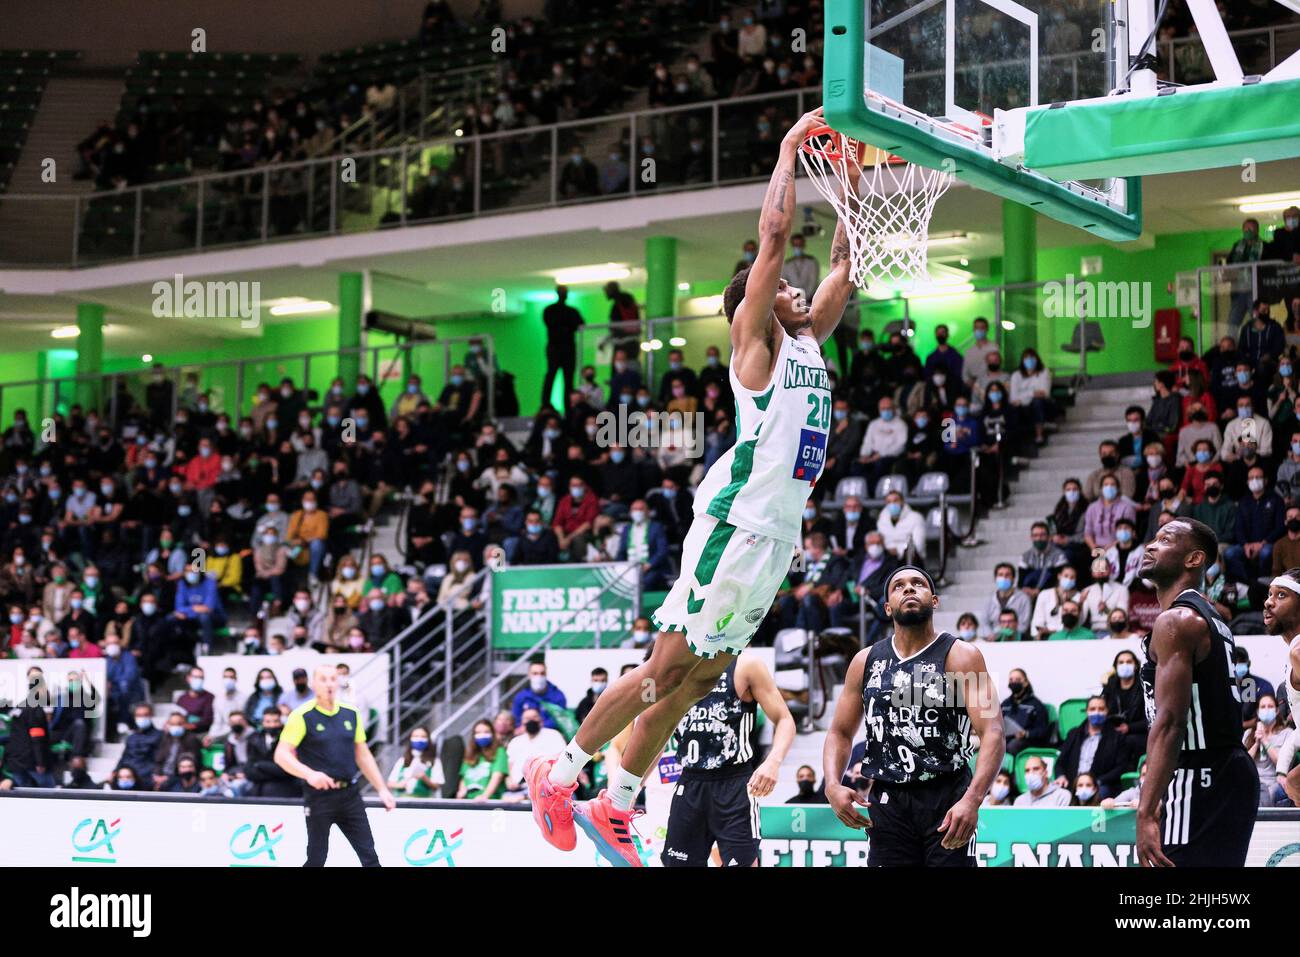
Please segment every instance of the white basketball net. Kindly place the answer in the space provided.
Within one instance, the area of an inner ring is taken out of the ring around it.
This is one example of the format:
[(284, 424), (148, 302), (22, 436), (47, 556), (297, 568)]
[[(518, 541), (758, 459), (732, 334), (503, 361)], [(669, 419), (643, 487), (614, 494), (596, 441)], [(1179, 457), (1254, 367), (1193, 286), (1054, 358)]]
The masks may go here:
[[(928, 282), (927, 251), (929, 225), (936, 203), (954, 181), (952, 173), (908, 163), (887, 162), (883, 156), (872, 165), (865, 165), (877, 151), (826, 127), (811, 133), (799, 152), (802, 167), (845, 224), (850, 251), (851, 280), (861, 289), (872, 279), (907, 288)], [(857, 189), (850, 188), (850, 178), (858, 178)]]

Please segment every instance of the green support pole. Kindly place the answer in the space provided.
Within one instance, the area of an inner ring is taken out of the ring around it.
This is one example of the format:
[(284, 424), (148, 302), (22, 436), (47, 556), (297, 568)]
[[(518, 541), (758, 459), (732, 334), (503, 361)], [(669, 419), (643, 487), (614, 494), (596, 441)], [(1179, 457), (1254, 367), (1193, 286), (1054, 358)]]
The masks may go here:
[[(1002, 204), (1003, 244), (1003, 282), (1007, 284), (1034, 282), (1036, 278), (1037, 232), (1037, 213), (1031, 208), (1013, 200), (1003, 199)], [(999, 330), (1005, 368), (1012, 368), (1018, 363), (1022, 348), (1032, 345), (1042, 354), (1043, 350), (1039, 343), (1041, 324), (1037, 322), (1037, 293), (1033, 290), (1011, 290), (1005, 293), (1003, 301), (1003, 318), (1014, 322), (1014, 331)]]
[(363, 273), (349, 272), (339, 274), (338, 329), (338, 347), (340, 351), (337, 374), (342, 378), (347, 389), (353, 389), (361, 369), (361, 357), (359, 352), (345, 354), (342, 350), (359, 348), (362, 340), (362, 311), (364, 280)]
[[(676, 309), (677, 241), (675, 237), (653, 236), (647, 238), (645, 255), (646, 271), (645, 316), (650, 319), (674, 316)], [(648, 377), (657, 375), (655, 353), (646, 353), (648, 364), (646, 371)], [(648, 339), (657, 336), (665, 341), (676, 332), (661, 328), (652, 334), (647, 330)]]
[(97, 377), (102, 374), (104, 305), (94, 303), (79, 303), (76, 308), (77, 325), (78, 329), (76, 371), (77, 377), (76, 400), (85, 411), (100, 409), (103, 393), (102, 384), (98, 377), (83, 381), (83, 377)]

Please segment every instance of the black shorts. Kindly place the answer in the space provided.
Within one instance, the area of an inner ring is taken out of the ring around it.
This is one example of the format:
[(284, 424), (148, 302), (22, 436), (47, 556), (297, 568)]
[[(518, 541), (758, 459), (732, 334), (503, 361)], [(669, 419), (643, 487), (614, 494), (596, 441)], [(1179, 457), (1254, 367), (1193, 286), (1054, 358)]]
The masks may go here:
[(945, 778), (903, 785), (893, 785), (877, 780), (871, 790), (869, 813), (873, 825), (865, 833), (869, 836), (868, 867), (926, 866), (931, 867), (976, 867), (975, 834), (963, 848), (947, 849), (941, 845), (946, 835), (938, 830), (948, 812), (964, 795), (971, 781), (970, 771), (963, 771)]
[(1196, 764), (1176, 768), (1163, 801), (1162, 839), (1164, 854), (1178, 867), (1243, 867), (1245, 863), (1259, 804), (1259, 778), (1254, 763), (1243, 748), (1234, 748), (1215, 754), (1196, 755)]
[(683, 774), (674, 789), (661, 861), (665, 867), (707, 866), (713, 845), (717, 843), (723, 866), (753, 867), (760, 853), (759, 810), (757, 800), (746, 790), (751, 773), (746, 772), (720, 777)]

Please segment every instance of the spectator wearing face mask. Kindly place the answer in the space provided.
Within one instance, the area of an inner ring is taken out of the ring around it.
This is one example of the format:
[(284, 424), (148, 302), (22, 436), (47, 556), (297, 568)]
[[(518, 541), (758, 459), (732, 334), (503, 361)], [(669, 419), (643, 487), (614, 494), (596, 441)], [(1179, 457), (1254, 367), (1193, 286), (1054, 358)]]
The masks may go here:
[(645, 649), (649, 647), (653, 639), (652, 624), (648, 618), (643, 617), (634, 620), (631, 637), (620, 642), (620, 648), (639, 649)]
[(1122, 463), (1118, 443), (1111, 440), (1101, 442), (1098, 449), (1100, 466), (1092, 471), (1085, 479), (1083, 487), (1084, 496), (1090, 501), (1096, 501), (1101, 495), (1100, 489), (1103, 478), (1107, 475), (1113, 475), (1116, 479), (1122, 494), (1125, 498), (1133, 499), (1137, 492), (1137, 479), (1132, 469)]
[(1149, 727), (1146, 714), (1144, 694), (1139, 678), (1140, 665), (1134, 652), (1125, 650), (1118, 653), (1113, 660), (1113, 672), (1107, 679), (1102, 692), (1109, 714), (1113, 716), (1115, 730), (1122, 736), (1130, 759), (1136, 760), (1145, 753)]
[(803, 290), (806, 301), (811, 302), (820, 281), (820, 266), (817, 260), (806, 247), (806, 239), (801, 233), (795, 233), (790, 240), (791, 255), (782, 266), (781, 277), (789, 284)]
[(885, 548), (901, 560), (908, 560), (909, 552), (914, 556), (913, 560), (920, 561), (925, 558), (925, 528), (923, 516), (906, 504), (900, 492), (892, 491), (886, 496), (885, 507), (881, 510), (877, 523), (877, 530), (882, 536)]
[(1105, 556), (1098, 556), (1091, 565), (1093, 582), (1083, 589), (1079, 597), (1081, 609), (1081, 619), (1084, 626), (1100, 633), (1106, 631), (1108, 619), (1113, 611), (1121, 611), (1126, 621), (1130, 602), (1129, 590), (1125, 583), (1113, 581), (1110, 565)]
[(1036, 445), (1045, 445), (1044, 431), (1052, 412), (1051, 397), (1051, 372), (1044, 367), (1035, 349), (1024, 349), (1019, 366), (1010, 378), (1010, 400), (1012, 405), (1024, 411), (1026, 418), (1034, 424)]
[(851, 474), (865, 476), (868, 480), (869, 486), (873, 488), (880, 477), (890, 472), (898, 458), (906, 451), (908, 436), (908, 423), (897, 416), (893, 398), (885, 396), (878, 401), (878, 416), (869, 423), (858, 451), (858, 459), (851, 469)]
[(1074, 607), (1074, 622), (1069, 628), (1073, 629), (1078, 627), (1078, 575), (1072, 567), (1064, 567), (1059, 571), (1055, 586), (1039, 593), (1035, 601), (1030, 630), (1037, 639), (1042, 640), (1051, 637), (1063, 627), (1064, 606), (1070, 602)]
[(313, 586), (319, 583), (319, 577), (327, 552), (330, 524), (329, 516), (319, 508), (316, 493), (310, 489), (303, 494), (300, 506), (290, 517), (285, 535), (286, 544), (289, 548), (289, 557), (300, 566), (307, 566), (310, 580)]
[(1157, 452), (1148, 452), (1147, 461), (1159, 463), (1143, 471), (1144, 481), (1149, 481), (1144, 498), (1139, 504), (1139, 522), (1145, 516), (1143, 541), (1151, 541), (1158, 529), (1159, 516), (1162, 511), (1178, 517), (1190, 516), (1195, 506), (1185, 497), (1180, 487), (1165, 470), (1161, 454)]
[(1001, 628), (1000, 617), (1005, 610), (1015, 613), (1018, 622), (1030, 622), (1033, 616), (1033, 606), (1025, 592), (1015, 588), (1015, 567), (1006, 562), (998, 564), (994, 572), (994, 591), (987, 602), (983, 617), (983, 632), (985, 636), (995, 636)]
[(869, 530), (868, 522), (865, 518), (861, 501), (855, 494), (844, 498), (842, 510), (833, 518), (830, 539), (833, 553), (855, 559), (863, 554), (864, 543)]
[[(1160, 439), (1167, 452), (1172, 452), (1183, 417), (1183, 407), (1182, 396), (1175, 391), (1177, 379), (1174, 373), (1168, 369), (1157, 372), (1154, 379), (1152, 404), (1145, 418), (1146, 427)], [(1120, 455), (1124, 454), (1123, 447)]]
[(466, 551), (458, 551), (453, 553), (448, 573), (441, 582), (436, 600), (439, 605), (450, 601), (456, 611), (463, 611), (469, 608), (472, 591), (472, 581), (475, 574), (470, 554)]
[(630, 521), (619, 534), (619, 543), (615, 558), (619, 562), (632, 561), (637, 563), (640, 569), (642, 589), (652, 591), (667, 589), (671, 568), (668, 539), (662, 525), (657, 521), (648, 517), (647, 503), (641, 498), (631, 503), (629, 514)]
[(498, 738), (490, 721), (481, 718), (473, 727), (460, 768), (457, 799), (483, 801), (500, 798), (509, 770), (509, 764), (506, 745)]
[(1127, 586), (1133, 586), (1144, 550), (1137, 537), (1135, 523), (1125, 518), (1116, 524), (1114, 543), (1103, 553), (1110, 567), (1111, 579)]
[(164, 792), (200, 794), (202, 790), (199, 778), (197, 760), (194, 753), (188, 753), (183, 755), (177, 760), (175, 773), (162, 783), (157, 789)]
[(303, 668), (295, 668), (292, 673), (292, 686), (281, 693), (276, 702), (277, 707), (287, 708), (291, 711), (295, 710), (310, 701), (314, 696), (309, 684), (308, 672)]
[(844, 595), (843, 586), (850, 572), (848, 560), (829, 553), (827, 537), (820, 532), (805, 536), (801, 570), (791, 570), (787, 578), (792, 587), (779, 597), (777, 603), (783, 628), (796, 627), (819, 632), (829, 625), (840, 628), (847, 614), (848, 606), (843, 600)]
[(1080, 567), (1089, 554), (1084, 538), (1084, 520), (1088, 503), (1082, 493), (1082, 485), (1076, 478), (1067, 478), (1063, 484), (1062, 493), (1049, 519), (1052, 543), (1066, 553), (1069, 564)]
[(1073, 640), (1094, 639), (1096, 635), (1092, 629), (1085, 627), (1081, 624), (1080, 605), (1078, 599), (1061, 602), (1060, 611), (1061, 628), (1048, 635), (1048, 640)]
[(193, 731), (199, 734), (205, 734), (212, 728), (215, 717), (215, 696), (205, 688), (205, 675), (203, 669), (196, 667), (189, 670), (187, 678), (187, 689), (175, 702), (177, 708), (186, 716), (193, 716), (194, 720), (190, 723)]
[(1209, 462), (1216, 455), (1222, 443), (1222, 436), (1216, 419), (1212, 418), (1206, 403), (1197, 401), (1188, 406), (1188, 423), (1179, 430), (1175, 464), (1181, 469), (1197, 461), (1196, 451), (1202, 441), (1208, 442), (1209, 456), (1205, 461)]
[(575, 709), (575, 718), (580, 723), (585, 719), (595, 705), (598, 698), (608, 686), (608, 673), (606, 669), (598, 667), (591, 671), (589, 689)]
[(249, 796), (287, 798), (302, 798), (302, 783), (282, 769), (274, 760), (274, 754), (278, 745), (283, 725), (283, 718), (277, 707), (270, 707), (261, 712), (257, 730), (251, 736), (248, 743), (248, 758), (244, 768), (245, 777), (251, 783)]
[(1046, 706), (1035, 696), (1032, 686), (1024, 669), (1012, 669), (1008, 676), (1009, 696), (1001, 702), (1006, 738), (1006, 752), (1014, 756), (1027, 748), (1046, 746), (1050, 740), (1051, 724)]
[(803, 765), (796, 771), (796, 783), (798, 790), (796, 794), (785, 801), (786, 804), (828, 804), (823, 788), (818, 788), (815, 770), (810, 765)]
[(396, 794), (412, 798), (427, 798), (440, 796), (444, 781), (442, 767), (436, 756), (436, 748), (431, 740), (428, 728), (418, 726), (410, 732), (407, 747), (402, 756), (394, 765), (388, 777), (389, 788)]
[(164, 790), (174, 779), (178, 772), (178, 766), (182, 758), (200, 753), (202, 746), (199, 736), (187, 728), (187, 723), (180, 712), (173, 712), (164, 724), (164, 732), (160, 739), (154, 757), (152, 772), (154, 790)]
[(1219, 452), (1220, 459), (1225, 462), (1232, 462), (1242, 454), (1242, 443), (1251, 439), (1257, 443), (1258, 454), (1266, 459), (1272, 456), (1273, 436), (1272, 428), (1267, 419), (1255, 412), (1256, 408), (1263, 408), (1262, 404), (1257, 405), (1250, 396), (1240, 396), (1235, 403), (1236, 417), (1227, 423), (1224, 429), (1222, 446)]
[(987, 382), (981, 378), (988, 372), (1001, 373), (999, 362), (999, 370), (990, 370), (989, 365), (990, 356), (1000, 354), (996, 344), (989, 338), (989, 322), (985, 317), (979, 316), (972, 321), (972, 342), (966, 346), (963, 355), (963, 378), (969, 388), (973, 391), (978, 384), (982, 395)]
[(1042, 807), (1067, 807), (1072, 799), (1071, 793), (1057, 781), (1050, 779), (1047, 773), (1047, 766), (1041, 757), (1035, 755), (1027, 759), (1024, 768), (1024, 776), (1026, 791), (1014, 799), (1013, 806), (1017, 808)]
[(1255, 300), (1251, 321), (1242, 324), (1238, 340), (1238, 351), (1240, 358), (1246, 362), (1251, 369), (1256, 369), (1266, 360), (1276, 360), (1284, 351), (1286, 344), (1286, 333), (1278, 322), (1271, 318), (1269, 304), (1262, 300)]
[(1278, 703), (1274, 694), (1261, 694), (1257, 704), (1257, 722), (1254, 730), (1247, 730), (1244, 735), (1244, 744), (1255, 763), (1259, 776), (1259, 807), (1289, 806), (1291, 802), (1279, 783), (1279, 769), (1283, 749), (1293, 732), (1285, 720), (1279, 718)]
[(885, 548), (883, 534), (873, 529), (864, 536), (864, 546), (850, 579), (854, 583), (854, 593), (864, 599), (875, 603), (869, 606), (867, 615), (868, 631), (867, 642), (877, 639), (887, 626), (889, 620), (884, 613), (884, 589), (889, 577), (901, 564), (898, 558)]
[(1035, 522), (1031, 527), (1031, 547), (1022, 554), (1019, 565), (1020, 588), (1033, 600), (1037, 600), (1040, 592), (1054, 586), (1058, 574), (1068, 565), (1068, 558), (1064, 551), (1052, 543), (1049, 536), (1049, 529), (1046, 522)]
[(204, 650), (210, 648), (214, 642), (216, 630), (225, 624), (226, 618), (214, 579), (192, 568), (186, 571), (183, 580), (177, 588), (174, 609), (174, 618), (197, 630)]
[(1087, 716), (1084, 722), (1070, 731), (1063, 744), (1055, 766), (1056, 783), (1064, 789), (1081, 774), (1091, 774), (1103, 798), (1118, 792), (1121, 776), (1128, 770), (1131, 763), (1124, 740), (1110, 720), (1105, 698), (1099, 695), (1090, 698), (1087, 705)]
[(981, 806), (990, 807), (1012, 807), (1017, 794), (1015, 790), (1014, 777), (1011, 772), (1002, 769), (995, 777), (989, 792), (981, 802)]
[(1099, 807), (1102, 800), (1096, 779), (1090, 774), (1079, 774), (1073, 784), (1073, 799), (1070, 806), (1083, 807)]
[(1100, 496), (1087, 507), (1084, 520), (1084, 539), (1090, 551), (1108, 548), (1116, 542), (1116, 531), (1119, 521), (1126, 520), (1134, 528), (1136, 521), (1136, 509), (1130, 497), (1121, 494), (1120, 481), (1116, 475), (1108, 472), (1100, 479)]
[(1274, 542), (1283, 536), (1285, 528), (1285, 504), (1275, 491), (1268, 488), (1264, 470), (1257, 467), (1250, 470), (1248, 479), (1249, 495), (1237, 503), (1233, 543), (1224, 550), (1224, 559), (1230, 577), (1237, 582), (1253, 582), (1255, 578), (1271, 571)]
[[(545, 711), (536, 706), (530, 705), (517, 712), (524, 733), (515, 735), (509, 742), (506, 749), (509, 770), (507, 780), (507, 789), (517, 795), (527, 793), (523, 780), (523, 769), (531, 758), (552, 755), (563, 749), (566, 743), (562, 734), (553, 727), (544, 727)], [(563, 694), (554, 688), (555, 693), (560, 694), (562, 707)], [(519, 694), (528, 694), (532, 687)]]
[(1236, 646), (1232, 653), (1233, 674), (1242, 707), (1243, 730), (1252, 730), (1256, 727), (1258, 703), (1264, 695), (1275, 696), (1275, 688), (1268, 680), (1252, 672), (1249, 653), (1244, 646)]
[[(530, 664), (528, 671), (528, 686), (517, 693), (513, 700), (511, 709), (517, 725), (524, 723), (524, 710), (535, 709), (542, 715), (542, 722), (545, 727), (552, 729), (557, 726), (553, 718), (543, 704), (549, 703), (562, 708), (567, 707), (565, 695), (558, 687), (549, 682), (545, 662), (536, 661)], [(512, 761), (512, 772), (515, 767)]]
[(536, 565), (557, 563), (559, 559), (559, 544), (554, 532), (544, 523), (541, 513), (534, 509), (526, 513), (523, 534), (508, 543), (509, 561), (511, 565)]

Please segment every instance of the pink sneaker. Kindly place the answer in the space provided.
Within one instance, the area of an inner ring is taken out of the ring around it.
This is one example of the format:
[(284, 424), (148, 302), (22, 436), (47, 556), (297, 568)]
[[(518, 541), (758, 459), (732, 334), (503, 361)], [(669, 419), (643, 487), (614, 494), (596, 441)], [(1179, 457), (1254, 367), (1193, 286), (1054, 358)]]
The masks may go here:
[(594, 843), (601, 854), (616, 867), (645, 867), (640, 854), (640, 844), (632, 827), (632, 820), (644, 811), (623, 811), (613, 805), (606, 792), (602, 790), (595, 800), (575, 802), (572, 807), (574, 820)]
[(546, 840), (560, 850), (569, 851), (574, 849), (577, 843), (574, 822), (572, 797), (577, 785), (565, 788), (552, 784), (547, 778), (556, 758), (533, 757), (525, 764), (524, 777), (526, 781), (534, 819)]

